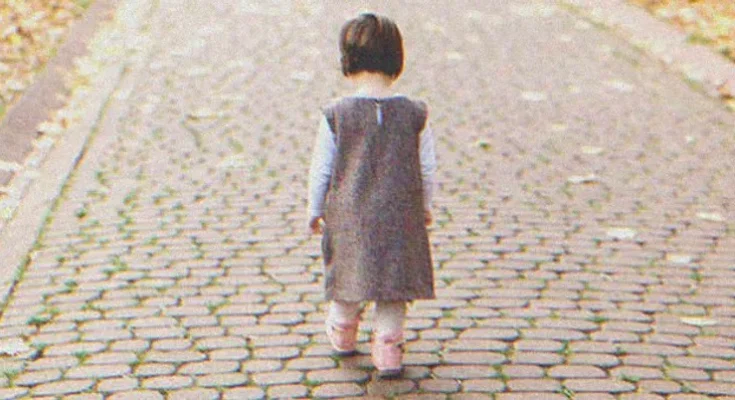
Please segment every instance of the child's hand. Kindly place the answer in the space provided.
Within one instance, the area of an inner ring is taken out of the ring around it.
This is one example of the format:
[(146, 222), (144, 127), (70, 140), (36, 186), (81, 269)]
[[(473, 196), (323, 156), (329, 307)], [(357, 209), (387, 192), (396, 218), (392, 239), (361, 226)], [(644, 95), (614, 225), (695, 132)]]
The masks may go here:
[(425, 224), (426, 226), (430, 226), (433, 222), (433, 218), (432, 214), (430, 210), (425, 210), (424, 214)]
[(323, 232), (322, 226), (321, 226), (323, 219), (321, 216), (314, 216), (316, 217), (311, 217), (309, 221), (309, 229), (311, 234), (322, 234)]

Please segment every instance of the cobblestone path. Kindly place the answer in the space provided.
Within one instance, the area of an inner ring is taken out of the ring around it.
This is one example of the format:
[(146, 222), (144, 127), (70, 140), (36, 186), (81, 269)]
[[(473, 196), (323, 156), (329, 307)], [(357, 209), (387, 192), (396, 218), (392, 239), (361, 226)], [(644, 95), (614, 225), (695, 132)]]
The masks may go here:
[[(379, 2), (153, 0), (149, 26), (138, 38), (151, 49), (108, 103), (101, 128), (71, 179), (1, 316), (0, 343), (21, 339), (31, 347), (18, 355), (0, 357), (0, 399), (252, 399), (267, 398), (568, 399), (735, 399), (735, 118), (716, 103), (611, 32), (586, 22), (572, 10), (552, 2), (456, 0)], [(368, 357), (369, 317), (363, 326), (361, 356), (341, 360), (332, 357), (323, 332), (322, 269), (317, 238), (305, 235), (306, 173), (321, 106), (349, 90), (339, 75), (336, 40), (341, 23), (367, 8), (395, 17), (404, 34), (408, 60), (399, 91), (428, 100), (438, 141), (439, 183), (432, 236), (439, 299), (413, 304), (407, 326), (405, 379), (377, 381)]]

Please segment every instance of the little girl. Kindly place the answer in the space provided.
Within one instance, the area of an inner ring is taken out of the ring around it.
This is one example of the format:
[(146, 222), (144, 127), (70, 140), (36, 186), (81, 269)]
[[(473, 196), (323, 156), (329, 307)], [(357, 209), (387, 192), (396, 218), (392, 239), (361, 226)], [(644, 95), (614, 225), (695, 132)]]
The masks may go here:
[(309, 227), (312, 233), (323, 233), (322, 248), (325, 266), (326, 299), (331, 301), (326, 322), (326, 332), (334, 349), (341, 355), (355, 353), (361, 301), (376, 301), (372, 359), (380, 377), (394, 377), (401, 373), (403, 329), (407, 301), (434, 298), (432, 263), (426, 226), (433, 220), (430, 211), (433, 177), (436, 167), (433, 136), (427, 125), (427, 109), (425, 104), (391, 92), (390, 88), (403, 70), (403, 49), (401, 33), (390, 19), (372, 14), (363, 14), (345, 23), (340, 33), (342, 73), (357, 87), (357, 92), (325, 108), (314, 150), (309, 176)]

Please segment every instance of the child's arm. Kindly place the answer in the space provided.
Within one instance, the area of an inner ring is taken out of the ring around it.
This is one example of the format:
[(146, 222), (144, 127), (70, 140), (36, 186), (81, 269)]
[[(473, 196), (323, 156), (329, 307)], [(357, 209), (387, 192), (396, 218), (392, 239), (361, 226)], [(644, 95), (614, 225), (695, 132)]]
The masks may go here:
[(434, 136), (428, 121), (420, 135), (420, 158), (423, 192), (426, 225), (430, 225), (432, 221), (431, 207), (434, 188), (434, 176), (437, 169), (435, 150)]
[(334, 140), (334, 136), (325, 117), (322, 117), (319, 128), (313, 151), (309, 173), (308, 205), (309, 221), (308, 225), (311, 232), (315, 234), (321, 233), (321, 229), (320, 222), (323, 218), (324, 212), (324, 204), (330, 181), (336, 148)]

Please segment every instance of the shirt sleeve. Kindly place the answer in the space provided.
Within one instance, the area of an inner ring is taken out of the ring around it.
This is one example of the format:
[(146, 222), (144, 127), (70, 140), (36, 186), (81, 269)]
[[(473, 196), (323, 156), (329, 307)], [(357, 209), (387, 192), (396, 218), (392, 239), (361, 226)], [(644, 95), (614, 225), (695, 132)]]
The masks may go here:
[(324, 212), (324, 205), (331, 178), (333, 164), (336, 152), (336, 145), (334, 140), (334, 136), (328, 123), (326, 117), (323, 116), (320, 122), (319, 129), (314, 146), (309, 173), (308, 210), (310, 217), (323, 216)]
[(434, 178), (437, 167), (434, 136), (431, 128), (428, 123), (427, 123), (420, 135), (420, 160), (422, 180), (423, 190), (423, 194), (425, 209), (428, 210), (431, 208), (434, 189)]

